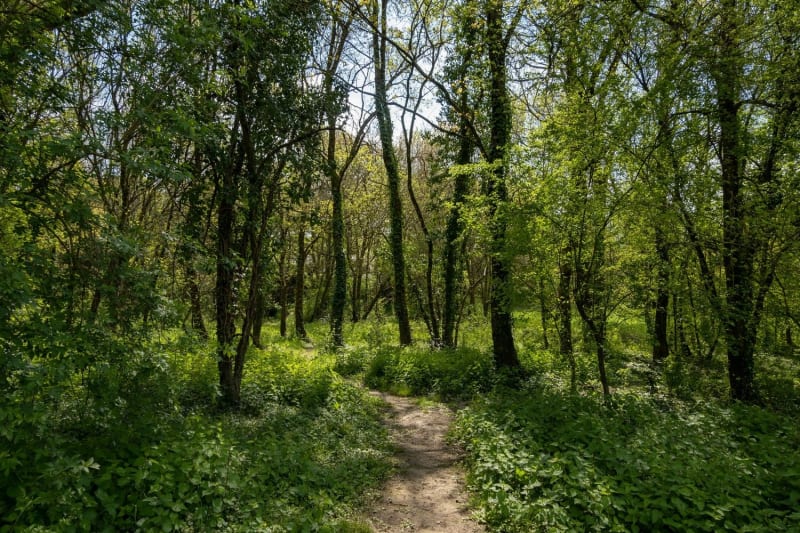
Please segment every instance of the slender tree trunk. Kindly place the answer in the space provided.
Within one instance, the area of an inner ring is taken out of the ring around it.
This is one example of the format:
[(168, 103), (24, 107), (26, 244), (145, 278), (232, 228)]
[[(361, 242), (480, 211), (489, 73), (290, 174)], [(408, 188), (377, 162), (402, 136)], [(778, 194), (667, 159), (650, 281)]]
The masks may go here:
[[(461, 218), (461, 209), (469, 191), (470, 175), (461, 169), (454, 175), (453, 205), (448, 219), (445, 236), (444, 265), (444, 293), (442, 339), (444, 346), (454, 347), (456, 343), (455, 331), (457, 308), (457, 291), (461, 283), (461, 271), (459, 267), (460, 257), (460, 246), (459, 239), (463, 230), (463, 224)], [(473, 144), (470, 139), (466, 116), (462, 115), (460, 119), (459, 134), (459, 151), (455, 162), (460, 165), (465, 165), (471, 162)], [(466, 84), (462, 79), (461, 90), (461, 113), (466, 113), (467, 95)]]
[(189, 298), (192, 330), (204, 340), (208, 340), (208, 334), (203, 316), (200, 290), (197, 281), (197, 271), (190, 265), (186, 266), (187, 290)]
[(438, 319), (435, 306), (433, 283), (434, 246), (432, 237), (428, 229), (421, 209), (415, 195), (413, 185), (412, 163), (410, 141), (407, 145), (406, 155), (407, 177), (407, 188), (411, 202), (420, 225), (426, 244), (426, 274), (425, 278), (426, 290), (426, 300), (420, 306), (424, 313), (427, 317), (426, 322), (428, 327), (432, 345), (436, 346), (441, 344), (441, 339)]
[[(331, 251), (333, 262), (333, 289), (330, 301), (330, 328), (332, 345), (335, 350), (344, 346), (344, 336), (343, 331), (344, 315), (347, 298), (347, 268), (345, 250), (345, 233), (342, 188), (343, 171), (338, 170), (336, 156), (336, 121), (339, 113), (336, 107), (336, 92), (334, 86), (334, 81), (349, 34), (351, 19), (342, 20), (335, 17), (331, 19), (330, 36), (324, 81), (324, 88), (327, 101), (326, 115), (327, 123), (326, 162), (325, 169), (330, 183), (332, 207), (331, 234)], [(328, 305), (327, 295), (331, 279), (329, 272), (326, 276), (325, 301)]]
[(282, 248), (279, 263), (279, 282), (280, 286), (279, 297), (279, 317), (280, 323), (279, 328), (280, 336), (285, 338), (287, 334), (288, 299), (288, 282), (286, 278), (287, 244), (286, 239), (287, 233), (287, 229), (282, 229)]
[(351, 294), (351, 322), (356, 324), (360, 319), (361, 309), (361, 305), (360, 305), (362, 297), (361, 293), (362, 285), (362, 277), (363, 279), (361, 257), (357, 263), (358, 264), (353, 265), (352, 271)]
[(266, 300), (263, 287), (260, 287), (257, 297), (257, 301), (253, 319), (252, 334), (252, 339), (253, 345), (260, 349), (264, 348), (262, 341), (262, 334), (263, 324), (266, 312)]
[(361, 320), (366, 320), (383, 294), (388, 292), (389, 288), (385, 282), (379, 281), (376, 285), (376, 289), (374, 294), (372, 298), (368, 301), (365, 307)]
[(669, 252), (663, 230), (659, 227), (655, 227), (655, 245), (658, 261), (656, 287), (655, 314), (653, 326), (654, 340), (652, 357), (654, 362), (660, 362), (666, 359), (669, 354), (668, 329), (669, 278)]
[(609, 398), (610, 390), (606, 372), (606, 324), (605, 313), (597, 299), (602, 292), (600, 284), (604, 281), (598, 271), (600, 266), (596, 264), (587, 268), (581, 267), (576, 269), (575, 296), (575, 304), (591, 340), (595, 346), (599, 375), (604, 397)]
[(315, 320), (323, 316), (326, 311), (330, 311), (330, 307), (329, 302), (332, 300), (330, 294), (333, 277), (332, 258), (327, 258), (325, 262), (325, 266), (321, 289), (318, 289), (318, 296), (315, 300), (314, 308), (310, 315), (313, 320)]
[(570, 361), (573, 356), (572, 327), (572, 302), (571, 295), (572, 269), (568, 257), (568, 253), (564, 255), (568, 258), (560, 261), (559, 270), (559, 282), (557, 291), (559, 324), (558, 332), (559, 338), (559, 353)]
[(294, 297), (294, 307), (295, 333), (298, 338), (306, 340), (307, 336), (305, 328), (304, 303), (305, 269), (306, 257), (305, 230), (302, 226), (298, 229), (297, 246), (297, 258)]
[(402, 206), (399, 187), (400, 183), (399, 169), (393, 142), (391, 117), (387, 99), (387, 89), (385, 73), (386, 63), (387, 0), (373, 1), (374, 27), (373, 44), (375, 75), (375, 103), (381, 142), (383, 160), (387, 175), (391, 221), (390, 238), (394, 276), (394, 295), (393, 302), (399, 330), (399, 341), (402, 346), (412, 344), (412, 337), (407, 304), (405, 274), (405, 262), (403, 244), (403, 227)]
[(344, 225), (343, 202), (341, 186), (341, 177), (336, 169), (335, 146), (335, 117), (329, 112), (328, 127), (327, 166), (331, 184), (332, 206), (332, 241), (334, 265), (333, 270), (333, 292), (330, 309), (331, 331), (331, 338), (333, 346), (337, 348), (344, 346), (344, 336), (343, 332), (344, 314), (347, 297), (347, 268), (344, 247)]
[[(677, 293), (673, 293), (672, 298), (674, 333), (674, 338), (675, 348), (674, 353), (679, 354), (681, 358), (688, 360), (692, 358), (692, 352), (687, 340), (685, 331), (683, 314), (682, 309), (682, 299)], [(685, 282), (689, 283), (688, 278)]]
[(239, 400), (239, 391), (234, 376), (234, 362), (233, 358), (235, 330), (234, 313), (234, 276), (235, 264), (232, 251), (233, 237), (234, 209), (236, 195), (233, 171), (226, 171), (221, 186), (217, 220), (217, 262), (215, 296), (217, 341), (219, 347), (217, 356), (219, 375), (219, 381), (223, 402), (229, 405), (236, 405)]
[(542, 330), (543, 340), (543, 346), (544, 350), (549, 350), (549, 343), (547, 330), (550, 317), (550, 313), (545, 295), (545, 289), (544, 278), (539, 278), (539, 293), (540, 313)]

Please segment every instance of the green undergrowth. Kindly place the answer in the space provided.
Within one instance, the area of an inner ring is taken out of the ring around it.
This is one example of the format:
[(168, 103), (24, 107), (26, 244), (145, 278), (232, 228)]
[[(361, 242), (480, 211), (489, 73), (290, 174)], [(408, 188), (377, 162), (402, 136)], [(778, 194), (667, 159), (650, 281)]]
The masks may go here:
[[(593, 353), (576, 351), (573, 365), (559, 354), (536, 347), (536, 337), (528, 344), (521, 342), (522, 378), (508, 388), (509, 379), (493, 370), (491, 351), (485, 346), (452, 350), (433, 349), (420, 343), (409, 347), (361, 344), (336, 353), (334, 367), (343, 374), (360, 377), (368, 387), (405, 395), (428, 396), (441, 400), (472, 400), (458, 415), (451, 437), (465, 448), (469, 488), (479, 515), (492, 532), (560, 531), (800, 531), (800, 435), (792, 402), (797, 400), (795, 367), (763, 369), (761, 389), (767, 408), (730, 404), (719, 361), (682, 361), (671, 357), (664, 366), (654, 367), (647, 356), (632, 348), (611, 350), (607, 367), (614, 392), (610, 401), (603, 402)], [(625, 340), (639, 332), (631, 327)]]
[[(462, 347), (451, 349), (432, 349), (427, 345), (418, 344), (405, 347), (389, 345), (355, 348), (344, 350), (336, 354), (334, 368), (343, 375), (360, 376), (367, 387), (392, 392), (396, 394), (421, 396), (430, 395), (442, 400), (466, 400), (490, 391), (499, 386), (544, 379), (553, 382), (568, 383), (569, 367), (562, 357), (547, 351), (524, 351), (519, 354), (522, 367), (519, 371), (512, 373), (495, 370), (491, 350)], [(576, 354), (577, 383), (584, 391), (600, 387), (592, 375), (593, 363), (590, 357), (584, 354)]]
[(265, 350), (252, 350), (246, 367), (240, 408), (234, 412), (216, 409), (217, 378), (212, 346), (178, 335), (120, 347), (119, 357), (106, 357), (78, 371), (58, 376), (39, 376), (35, 366), (19, 369), (4, 387), (0, 419), (0, 531), (362, 531), (358, 521), (350, 521), (368, 490), (378, 485), (388, 471), (390, 448), (377, 401), (332, 371), (333, 358), (302, 349), (297, 342), (272, 339)]
[(351, 363), (354, 358), (364, 364), (364, 382), (366, 386), (403, 395), (432, 395), (445, 400), (470, 398), (481, 392), (491, 390), (498, 378), (492, 367), (492, 360), (486, 352), (466, 348), (433, 350), (426, 347), (412, 346), (401, 348), (389, 346), (383, 346), (367, 352), (359, 352), (349, 355)]
[(540, 383), (521, 391), (498, 390), (475, 402), (458, 415), (452, 437), (467, 449), (468, 484), (485, 523), (496, 532), (560, 531), (799, 531), (800, 527), (800, 431), (794, 421), (755, 407), (702, 405), (657, 401), (640, 394), (617, 394), (610, 405), (597, 396), (568, 393)]

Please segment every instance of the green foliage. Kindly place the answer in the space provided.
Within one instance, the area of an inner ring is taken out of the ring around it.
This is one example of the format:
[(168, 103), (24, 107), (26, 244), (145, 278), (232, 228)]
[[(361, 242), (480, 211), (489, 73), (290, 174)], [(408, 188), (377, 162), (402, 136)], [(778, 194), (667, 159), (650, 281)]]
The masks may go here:
[(78, 372), (65, 369), (56, 377), (53, 365), (29, 364), (5, 373), (0, 406), (0, 487), (0, 530), (34, 529), (115, 531), (126, 530), (339, 531), (341, 523), (358, 532), (359, 523), (343, 521), (369, 488), (375, 486), (388, 470), (388, 443), (377, 401), (332, 373), (333, 357), (316, 357), (288, 342), (274, 344), (264, 351), (251, 351), (241, 410), (222, 413), (211, 408), (217, 392), (213, 347), (181, 334), (170, 333), (135, 345), (97, 337), (91, 363)]
[(352, 348), (339, 350), (334, 354), (335, 360), (333, 368), (338, 374), (348, 377), (357, 375), (365, 371), (372, 357), (370, 350), (366, 349), (357, 349)]
[(482, 509), (482, 517), (494, 531), (540, 531), (790, 531), (800, 527), (797, 505), (800, 494), (800, 459), (796, 451), (800, 434), (792, 422), (757, 408), (738, 406), (730, 408), (657, 404), (642, 396), (618, 394), (612, 404), (604, 404), (598, 396), (587, 397), (563, 393), (547, 387), (515, 393), (494, 394), (460, 413), (453, 436), (468, 449), (468, 481)]
[(415, 346), (402, 348), (386, 346), (375, 350), (368, 365), (364, 379), (365, 384), (370, 387), (406, 394), (420, 395), (433, 394), (443, 399), (470, 398), (481, 392), (490, 390), (494, 386), (496, 379), (490, 354), (472, 349), (462, 348), (451, 350), (432, 350)]

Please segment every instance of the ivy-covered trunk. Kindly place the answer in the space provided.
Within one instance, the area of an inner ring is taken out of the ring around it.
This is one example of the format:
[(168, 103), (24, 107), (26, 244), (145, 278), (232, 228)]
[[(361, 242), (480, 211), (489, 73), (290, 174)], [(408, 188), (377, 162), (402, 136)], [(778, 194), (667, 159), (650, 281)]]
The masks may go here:
[(559, 261), (559, 281), (557, 289), (557, 299), (559, 347), (559, 353), (570, 361), (572, 361), (574, 356), (573, 352), (572, 333), (572, 301), (571, 294), (572, 272), (569, 256), (569, 250), (563, 255), (566, 256)]
[(491, 250), (491, 282), (490, 305), (494, 362), (497, 368), (516, 368), (520, 366), (513, 338), (510, 293), (510, 262), (506, 256), (506, 224), (504, 206), (507, 201), (506, 170), (506, 154), (511, 136), (512, 117), (507, 85), (506, 57), (508, 41), (504, 31), (503, 0), (487, 0), (485, 4), (486, 38), (491, 80), (490, 98), (491, 102), (490, 117), (491, 137), (488, 157), (494, 169), (487, 176), (486, 194), (488, 200), (492, 241)]
[[(461, 169), (455, 172), (453, 190), (453, 205), (447, 221), (444, 250), (444, 289), (442, 323), (442, 344), (447, 347), (454, 347), (456, 342), (455, 334), (458, 308), (457, 293), (462, 280), (461, 270), (459, 266), (461, 259), (460, 249), (461, 245), (460, 240), (464, 225), (462, 220), (461, 209), (469, 191), (470, 181), (470, 174)], [(474, 146), (466, 114), (469, 101), (466, 74), (466, 70), (471, 61), (471, 50), (469, 46), (460, 66), (461, 70), (458, 89), (460, 95), (459, 108), (459, 149), (456, 159), (456, 165), (465, 165), (470, 163)], [(471, 35), (470, 31), (466, 31), (465, 36)]]
[(203, 316), (201, 295), (199, 286), (197, 282), (197, 272), (190, 264), (186, 268), (187, 288), (190, 304), (191, 325), (193, 332), (200, 336), (201, 339), (208, 340), (208, 334)]
[(307, 339), (307, 333), (305, 327), (304, 307), (305, 270), (306, 256), (305, 231), (302, 225), (298, 228), (297, 245), (297, 258), (295, 282), (294, 297), (295, 300), (294, 305), (295, 333), (298, 338), (303, 339)]
[(742, 151), (738, 96), (741, 65), (739, 64), (740, 48), (738, 41), (739, 27), (736, 0), (724, 0), (721, 5), (718, 39), (719, 54), (718, 63), (714, 69), (719, 127), (719, 140), (723, 211), (723, 261), (726, 285), (726, 305), (723, 328), (727, 346), (729, 380), (732, 399), (750, 402), (755, 401), (757, 396), (754, 384), (754, 351), (756, 325), (752, 322), (754, 307), (753, 280), (753, 247), (745, 228), (745, 201), (741, 191), (743, 180), (741, 169), (742, 163)]
[[(455, 347), (455, 339), (454, 335), (458, 310), (457, 294), (462, 278), (459, 264), (461, 260), (459, 239), (463, 230), (463, 223), (461, 217), (461, 209), (469, 190), (470, 174), (459, 170), (454, 177), (453, 206), (449, 216), (446, 228), (444, 258), (444, 293), (442, 331), (442, 342), (444, 346)], [(470, 162), (471, 144), (466, 137), (462, 135), (457, 164), (466, 164)], [(462, 126), (461, 131), (464, 135), (466, 128)]]
[(327, 168), (331, 185), (332, 207), (332, 241), (334, 265), (333, 270), (333, 294), (331, 300), (331, 333), (333, 346), (340, 349), (344, 344), (343, 325), (347, 294), (347, 273), (346, 258), (344, 248), (344, 227), (343, 202), (341, 186), (341, 178), (336, 169), (335, 148), (335, 117), (330, 115), (328, 119)]
[(405, 275), (406, 271), (404, 253), (402, 204), (400, 196), (400, 180), (398, 163), (393, 144), (393, 139), (391, 117), (387, 99), (387, 91), (385, 71), (386, 61), (387, 0), (373, 2), (373, 19), (375, 26), (373, 42), (375, 77), (375, 103), (380, 135), (383, 160), (387, 175), (390, 213), (390, 241), (394, 278), (394, 296), (393, 301), (399, 332), (399, 341), (402, 346), (412, 344), (412, 338), (407, 303)]
[(655, 307), (653, 327), (653, 351), (652, 358), (654, 362), (660, 362), (666, 359), (669, 354), (668, 327), (669, 281), (669, 250), (663, 230), (659, 226), (655, 226), (655, 246), (658, 263), (657, 269), (656, 290)]
[(234, 285), (235, 261), (233, 254), (234, 207), (236, 196), (234, 173), (233, 169), (226, 169), (219, 192), (219, 204), (217, 216), (217, 242), (215, 295), (216, 329), (218, 350), (217, 354), (220, 390), (225, 404), (236, 405), (239, 400), (239, 388), (234, 378), (234, 367), (233, 360), (235, 351), (234, 342), (235, 335), (234, 308)]

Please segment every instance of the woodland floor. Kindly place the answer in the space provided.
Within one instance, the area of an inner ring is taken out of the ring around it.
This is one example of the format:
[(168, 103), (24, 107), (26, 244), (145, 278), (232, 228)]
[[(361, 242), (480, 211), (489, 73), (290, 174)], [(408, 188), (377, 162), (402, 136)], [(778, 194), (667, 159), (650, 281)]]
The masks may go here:
[(422, 407), (413, 399), (377, 392), (371, 392), (388, 403), (389, 417), (387, 422), (392, 440), (396, 448), (397, 472), (386, 484), (379, 498), (368, 510), (368, 520), (377, 533), (401, 532), (406, 531), (435, 533), (470, 533), (483, 532), (484, 528), (471, 519), (464, 484), (464, 473), (457, 463), (460, 456), (458, 450), (446, 442), (445, 435), (452, 421), (452, 412), (440, 404)]

